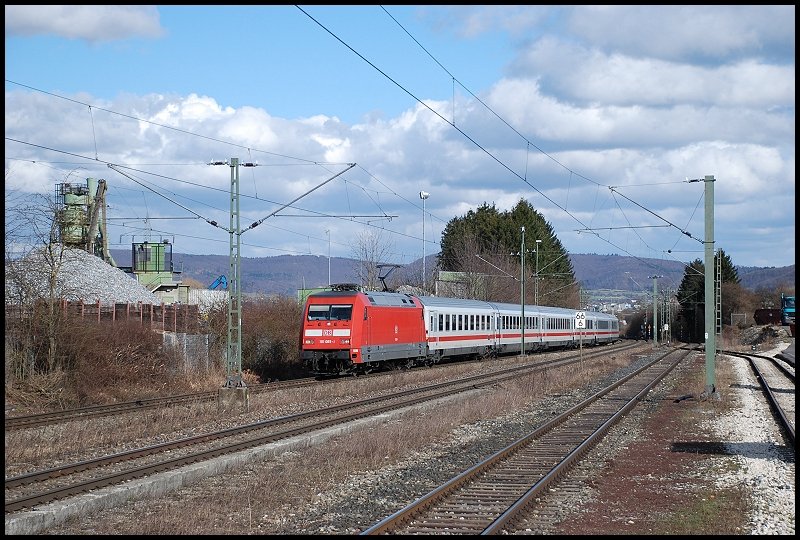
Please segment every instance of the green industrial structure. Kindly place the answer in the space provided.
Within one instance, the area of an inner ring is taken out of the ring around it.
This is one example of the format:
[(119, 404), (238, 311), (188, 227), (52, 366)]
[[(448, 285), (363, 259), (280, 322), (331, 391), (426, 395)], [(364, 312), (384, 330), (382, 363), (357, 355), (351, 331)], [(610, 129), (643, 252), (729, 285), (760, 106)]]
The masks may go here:
[(110, 265), (134, 275), (138, 282), (159, 297), (164, 304), (189, 303), (189, 287), (181, 283), (179, 273), (173, 268), (172, 247), (168, 240), (132, 242), (132, 250), (131, 267), (121, 267), (116, 264), (109, 250), (106, 223), (106, 181), (102, 179), (87, 178), (85, 184), (61, 183), (56, 186), (56, 210), (57, 234), (55, 240), (67, 247), (81, 249), (100, 258)]

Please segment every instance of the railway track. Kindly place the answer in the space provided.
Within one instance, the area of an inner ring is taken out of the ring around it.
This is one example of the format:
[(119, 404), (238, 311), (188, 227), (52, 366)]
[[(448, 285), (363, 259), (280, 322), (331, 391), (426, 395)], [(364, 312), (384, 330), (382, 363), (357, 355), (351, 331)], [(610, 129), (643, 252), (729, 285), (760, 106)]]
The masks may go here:
[(168, 470), (234, 452), (364, 418), (492, 385), (528, 373), (533, 373), (582, 361), (601, 354), (618, 353), (620, 348), (604, 349), (592, 354), (573, 354), (567, 357), (505, 368), (489, 375), (478, 375), (340, 405), (262, 421), (172, 441), (20, 475), (6, 479), (6, 514), (15, 512), (106, 486)]
[(526, 522), (526, 526), (536, 519), (531, 510), (540, 495), (563, 476), (579, 460), (652, 388), (687, 356), (694, 354), (694, 350), (670, 350), (630, 375), (611, 385), (483, 461), (479, 463), (402, 509), (362, 532), (363, 535), (382, 534), (497, 534), (515, 531), (518, 523)]
[(748, 360), (752, 370), (760, 384), (776, 420), (786, 435), (791, 445), (794, 446), (795, 438), (795, 372), (793, 363), (779, 358), (762, 355), (725, 351), (726, 354), (740, 357)]
[[(100, 405), (43, 413), (5, 417), (5, 431), (49, 425), (71, 421), (107, 416), (178, 405), (199, 403), (216, 400), (218, 396), (218, 391), (209, 391), (196, 393), (154, 398), (142, 399), (120, 403)], [(293, 380), (263, 383), (249, 386), (250, 391), (259, 392), (305, 386), (318, 382), (313, 377)]]

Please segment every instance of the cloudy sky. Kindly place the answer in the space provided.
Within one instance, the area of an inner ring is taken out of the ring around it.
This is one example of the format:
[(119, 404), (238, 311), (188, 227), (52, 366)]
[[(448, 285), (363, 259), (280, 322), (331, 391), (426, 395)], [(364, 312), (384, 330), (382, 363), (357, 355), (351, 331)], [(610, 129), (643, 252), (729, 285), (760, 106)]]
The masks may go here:
[(352, 6), (5, 6), (5, 192), (54, 194), (58, 183), (84, 184), (87, 177), (106, 179), (110, 247), (128, 249), (133, 241), (169, 239), (176, 253), (229, 254), (231, 157), (257, 166), (239, 168), (242, 257), (306, 254), (352, 257), (358, 236), (372, 232), (389, 246), (394, 263), (406, 264), (439, 251), (439, 238), (448, 221), (488, 202), (504, 212), (524, 197), (544, 215), (568, 251), (684, 261), (703, 259), (705, 182), (687, 182), (714, 176), (714, 241), (739, 266), (787, 266), (795, 263), (795, 6)]

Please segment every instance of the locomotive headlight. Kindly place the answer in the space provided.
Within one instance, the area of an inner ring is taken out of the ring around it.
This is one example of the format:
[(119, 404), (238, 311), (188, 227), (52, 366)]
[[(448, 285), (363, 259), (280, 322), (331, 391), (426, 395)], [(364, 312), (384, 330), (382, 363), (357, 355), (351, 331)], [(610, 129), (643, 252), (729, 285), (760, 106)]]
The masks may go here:
[(348, 338), (344, 338), (340, 340), (341, 345), (342, 344), (350, 344), (350, 339)]
[(310, 345), (314, 344), (314, 340), (312, 339), (307, 338), (304, 340), (304, 344), (309, 345)]

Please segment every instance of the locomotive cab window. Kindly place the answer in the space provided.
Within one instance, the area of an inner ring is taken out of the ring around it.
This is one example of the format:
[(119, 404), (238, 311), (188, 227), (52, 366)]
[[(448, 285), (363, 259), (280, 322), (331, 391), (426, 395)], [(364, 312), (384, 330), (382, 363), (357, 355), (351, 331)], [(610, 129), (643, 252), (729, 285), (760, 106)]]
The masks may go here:
[(342, 304), (338, 305), (310, 305), (308, 311), (308, 321), (325, 321), (334, 320), (347, 321), (351, 320), (353, 306), (350, 304)]

